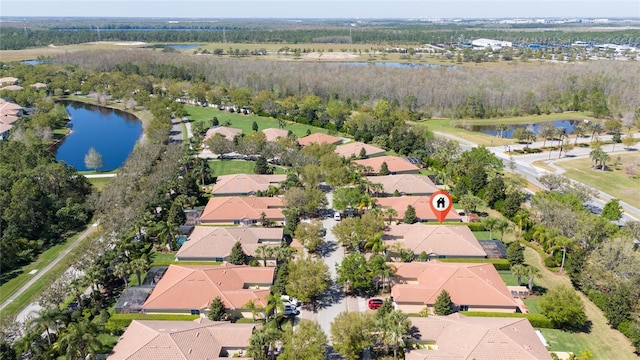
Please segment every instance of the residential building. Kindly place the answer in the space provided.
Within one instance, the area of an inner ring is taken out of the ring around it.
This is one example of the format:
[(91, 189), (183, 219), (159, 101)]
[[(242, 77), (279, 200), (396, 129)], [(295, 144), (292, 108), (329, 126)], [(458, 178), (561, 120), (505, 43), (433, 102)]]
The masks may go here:
[(19, 81), (19, 79), (14, 77), (3, 77), (1, 78), (0, 79), (0, 85), (6, 84), (13, 85), (17, 85)]
[(407, 313), (418, 313), (426, 307), (432, 310), (437, 298), (444, 289), (448, 292), (454, 305), (455, 310), (462, 311), (498, 312), (512, 313), (519, 311), (519, 306), (511, 293), (492, 264), (486, 263), (446, 263), (435, 260), (427, 262), (395, 263), (390, 264), (396, 269), (396, 275), (394, 279), (391, 294), (400, 309)]
[(221, 225), (256, 225), (261, 219), (263, 212), (268, 220), (278, 223), (283, 223), (284, 217), (282, 211), (285, 207), (282, 198), (276, 197), (212, 197), (209, 200), (200, 218), (200, 224)]
[(354, 163), (372, 168), (370, 175), (376, 175), (380, 174), (382, 163), (386, 163), (388, 169), (391, 175), (400, 174), (415, 174), (419, 173), (419, 167), (418, 167), (402, 157), (392, 156), (380, 156), (372, 158), (359, 160), (354, 160)]
[(193, 321), (169, 321), (133, 320), (107, 358), (109, 360), (160, 359), (207, 359), (211, 360), (227, 358), (239, 358), (250, 359), (245, 357), (250, 338), (256, 328), (256, 324), (242, 324), (223, 321), (214, 322), (204, 318), (200, 318)]
[(427, 225), (418, 223), (416, 224), (410, 224), (390, 225), (383, 235), (387, 248), (392, 249), (394, 244), (398, 243), (405, 249), (411, 250), (414, 255), (418, 256), (424, 252), (431, 258), (445, 258), (449, 257), (460, 258), (486, 258), (487, 254), (467, 225)]
[(242, 133), (241, 129), (234, 128), (222, 126), (216, 126), (208, 129), (205, 135), (204, 140), (211, 138), (217, 134), (224, 136), (228, 140), (232, 142), (234, 138)]
[(0, 98), (0, 141), (5, 140), (8, 136), (10, 131), (13, 127), (15, 122), (24, 114), (24, 110), (19, 104), (12, 103)]
[(322, 144), (323, 143), (334, 144), (338, 144), (342, 142), (341, 138), (329, 135), (322, 133), (315, 133), (298, 139), (298, 143), (302, 146), (308, 145), (312, 143)]
[(551, 356), (534, 329), (527, 319), (523, 318), (467, 317), (457, 313), (447, 316), (413, 317), (409, 318), (419, 339), (412, 341), (422, 345), (421, 349), (411, 351), (405, 354), (405, 360), (462, 360), (466, 359), (485, 360), (507, 359), (530, 360), (552, 360)]
[[(192, 232), (176, 254), (176, 260), (181, 261), (227, 261), (233, 247), (238, 242), (242, 245), (243, 251), (248, 255), (252, 257), (256, 257), (256, 249), (262, 245), (277, 247), (281, 245), (283, 237), (283, 228), (243, 227), (224, 227), (196, 226)], [(269, 262), (273, 264), (274, 260)]]
[(346, 158), (359, 158), (363, 148), (364, 149), (366, 157), (374, 157), (384, 155), (386, 152), (386, 150), (362, 142), (355, 141), (343, 144), (336, 147), (335, 152), (342, 156)]
[(271, 175), (249, 174), (234, 174), (230, 175), (222, 175), (217, 177), (215, 185), (212, 188), (212, 194), (215, 196), (250, 196), (254, 195), (259, 191), (264, 192), (271, 186), (280, 187), (280, 183), (286, 180), (286, 175)]
[(211, 302), (215, 297), (220, 297), (229, 313), (236, 317), (251, 317), (251, 312), (245, 305), (252, 301), (255, 305), (267, 307), (267, 300), (274, 277), (274, 267), (254, 267), (243, 265), (233, 265), (226, 263), (218, 266), (170, 265), (145, 302), (142, 307), (144, 313), (207, 314)]
[(381, 184), (382, 186), (382, 193), (376, 194), (379, 195), (393, 196), (397, 191), (400, 195), (419, 196), (430, 196), (439, 189), (431, 180), (428, 176), (411, 174), (399, 174), (397, 175), (373, 176), (366, 179), (372, 183)]
[[(426, 196), (403, 196), (399, 197), (392, 197), (374, 198), (373, 201), (376, 207), (390, 207), (394, 209), (397, 214), (392, 220), (402, 220), (406, 211), (408, 206), (411, 205), (416, 211), (416, 215), (420, 222), (433, 222), (438, 220), (431, 208), (429, 201), (430, 197)], [(461, 222), (462, 220), (456, 210), (452, 207), (450, 211), (446, 216), (444, 222)]]
[(0, 90), (14, 91), (18, 91), (23, 90), (23, 87), (18, 85), (10, 85), (0, 88)]
[(40, 82), (36, 82), (38, 83), (35, 83), (28, 86), (35, 88), (36, 90), (45, 89), (48, 87), (46, 84)]
[(265, 137), (267, 142), (273, 142), (277, 141), (278, 138), (285, 137), (285, 139), (288, 135), (288, 131), (283, 129), (275, 128), (268, 128), (261, 131), (265, 134)]

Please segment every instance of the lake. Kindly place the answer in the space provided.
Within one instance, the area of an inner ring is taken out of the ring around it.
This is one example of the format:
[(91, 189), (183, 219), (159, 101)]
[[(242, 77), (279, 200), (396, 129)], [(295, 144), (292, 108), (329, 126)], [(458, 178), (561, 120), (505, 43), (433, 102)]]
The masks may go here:
[[(558, 120), (560, 121), (547, 122), (543, 122), (531, 124), (516, 124), (506, 125), (507, 130), (502, 131), (502, 137), (507, 138), (511, 138), (515, 129), (520, 128), (529, 128), (537, 134), (541, 128), (550, 123), (552, 125), (557, 128), (562, 128), (566, 129), (566, 133), (569, 134), (573, 132), (573, 128), (578, 122), (582, 122), (582, 120)], [(499, 136), (501, 132), (497, 127), (497, 125), (461, 125), (464, 129), (472, 131), (479, 132), (490, 135)]]
[(98, 170), (106, 171), (120, 168), (128, 157), (142, 133), (142, 123), (134, 116), (128, 113), (113, 109), (76, 102), (63, 102), (71, 119), (68, 125), (73, 131), (62, 141), (56, 152), (56, 159), (64, 162), (74, 167), (79, 171), (94, 170), (87, 169), (84, 163), (84, 158), (91, 146), (102, 156), (104, 166)]
[(177, 50), (184, 50), (193, 49), (203, 46), (200, 44), (174, 44), (172, 45), (165, 45), (165, 47), (171, 48)]

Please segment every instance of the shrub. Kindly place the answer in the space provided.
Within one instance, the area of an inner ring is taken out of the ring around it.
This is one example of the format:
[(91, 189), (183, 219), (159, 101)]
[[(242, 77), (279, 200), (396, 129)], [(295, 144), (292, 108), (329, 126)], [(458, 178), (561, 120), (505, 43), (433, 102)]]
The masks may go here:
[(179, 320), (186, 321), (190, 321), (199, 318), (199, 315), (165, 314), (152, 314), (133, 313), (129, 314), (115, 314), (111, 316), (105, 325), (106, 330), (113, 334), (120, 334), (128, 327), (133, 320), (168, 320), (175, 321)]
[(544, 260), (544, 265), (548, 268), (553, 268), (557, 267), (557, 265), (556, 260), (552, 257), (545, 257)]
[(471, 231), (486, 231), (484, 224), (483, 224), (479, 222), (475, 223), (468, 223), (467, 225)]
[(515, 313), (489, 312), (459, 312), (465, 316), (476, 317), (497, 317), (520, 318), (527, 318), (534, 328), (543, 328), (554, 329), (553, 323), (548, 318), (541, 314), (536, 314), (528, 313), (530, 314)]

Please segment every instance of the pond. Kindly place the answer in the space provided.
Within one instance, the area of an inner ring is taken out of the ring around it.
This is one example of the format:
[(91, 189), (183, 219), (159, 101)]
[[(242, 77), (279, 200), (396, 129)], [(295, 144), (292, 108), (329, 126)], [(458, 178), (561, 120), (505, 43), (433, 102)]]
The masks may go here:
[(198, 47), (203, 46), (200, 44), (174, 44), (170, 45), (166, 45), (165, 47), (171, 48), (177, 50), (186, 50), (198, 48)]
[(64, 162), (74, 167), (79, 171), (94, 170), (86, 168), (84, 158), (92, 146), (102, 157), (104, 166), (98, 169), (104, 171), (113, 170), (121, 167), (128, 157), (142, 133), (142, 123), (134, 116), (128, 113), (113, 109), (76, 102), (63, 102), (71, 119), (68, 125), (72, 131), (62, 142), (56, 153), (56, 160)]
[[(537, 134), (541, 128), (550, 123), (552, 125), (557, 128), (562, 128), (566, 129), (566, 133), (569, 134), (573, 132), (573, 128), (578, 122), (582, 122), (584, 120), (558, 120), (560, 121), (547, 122), (543, 122), (531, 124), (517, 124), (505, 125), (507, 130), (502, 130), (502, 137), (507, 138), (511, 138), (515, 129), (520, 128), (528, 128), (532, 130)], [(501, 132), (497, 125), (462, 125), (463, 128), (467, 130), (484, 133), (489, 135), (500, 136)]]

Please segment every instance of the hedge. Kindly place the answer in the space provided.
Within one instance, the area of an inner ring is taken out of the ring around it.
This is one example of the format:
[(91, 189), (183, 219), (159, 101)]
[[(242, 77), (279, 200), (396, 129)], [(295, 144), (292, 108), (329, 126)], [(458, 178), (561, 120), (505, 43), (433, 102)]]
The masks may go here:
[(524, 318), (528, 319), (531, 324), (534, 328), (540, 328), (555, 329), (558, 327), (554, 327), (550, 319), (545, 316), (541, 314), (535, 314), (531, 313), (527, 314), (521, 313), (512, 313), (490, 312), (460, 312), (460, 314), (471, 317), (497, 317), (520, 318)]
[(507, 259), (480, 258), (443, 258), (436, 260), (443, 262), (448, 262), (471, 263), (489, 263), (493, 265), (496, 270), (510, 270), (510, 265)]
[(200, 315), (162, 314), (153, 314), (131, 313), (129, 314), (115, 314), (110, 317), (105, 326), (110, 333), (114, 334), (123, 332), (130, 324), (134, 320), (151, 320), (190, 321), (197, 319)]

